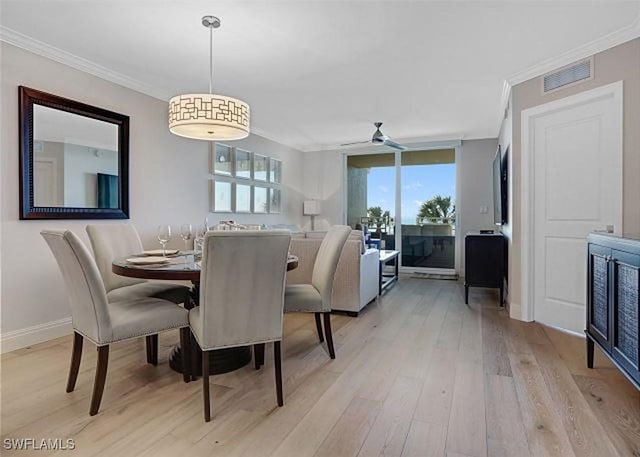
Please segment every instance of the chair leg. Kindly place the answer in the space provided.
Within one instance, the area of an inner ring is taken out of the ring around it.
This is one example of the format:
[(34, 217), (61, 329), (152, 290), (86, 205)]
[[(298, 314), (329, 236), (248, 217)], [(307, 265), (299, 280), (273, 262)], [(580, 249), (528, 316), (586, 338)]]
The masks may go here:
[(158, 334), (153, 334), (155, 335), (150, 335), (146, 336), (146, 343), (147, 363), (157, 366), (158, 362)]
[(97, 347), (98, 357), (93, 390), (90, 408), (90, 415), (93, 416), (97, 414), (99, 409), (104, 389), (107, 374), (109, 351), (109, 345)]
[(209, 353), (205, 351), (202, 351), (202, 380), (203, 392), (204, 414), (204, 418), (205, 422), (210, 422), (210, 406), (209, 371)]
[(330, 312), (324, 312), (324, 329), (328, 348), (331, 359), (335, 359), (335, 353), (332, 335), (331, 322), (331, 316)]
[(190, 382), (191, 378), (191, 364), (190, 355), (191, 357), (190, 348), (190, 327), (184, 327), (180, 329), (180, 342), (182, 365), (183, 381), (186, 383)]
[(71, 392), (74, 390), (79, 370), (81, 359), (83, 347), (83, 336), (75, 331), (74, 334), (74, 339), (72, 351), (72, 354), (66, 390), (67, 393)]
[(320, 342), (320, 343), (324, 342), (324, 337), (321, 322), (321, 313), (317, 312), (315, 314), (314, 312), (316, 327), (317, 331)]
[(254, 350), (254, 365), (256, 370), (257, 370), (261, 369), (259, 368), (264, 365), (265, 353), (265, 345), (264, 343), (260, 343), (258, 344), (254, 344), (253, 348)]
[(281, 358), (281, 341), (274, 341), (274, 355), (275, 375), (278, 407), (283, 407), (283, 386), (282, 381)]

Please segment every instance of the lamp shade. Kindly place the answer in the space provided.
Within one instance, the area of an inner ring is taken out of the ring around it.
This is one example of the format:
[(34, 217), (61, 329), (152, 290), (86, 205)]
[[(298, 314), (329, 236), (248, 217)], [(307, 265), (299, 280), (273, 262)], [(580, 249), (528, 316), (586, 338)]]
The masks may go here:
[(223, 140), (231, 141), (246, 138), (250, 132), (250, 109), (248, 104), (240, 100), (222, 95), (201, 93), (202, 94), (186, 94), (174, 96), (169, 103), (169, 128), (172, 133), (183, 137), (210, 141)]
[(321, 213), (321, 206), (319, 201), (315, 200), (307, 200), (303, 202), (303, 215), (307, 215), (311, 216), (320, 215)]

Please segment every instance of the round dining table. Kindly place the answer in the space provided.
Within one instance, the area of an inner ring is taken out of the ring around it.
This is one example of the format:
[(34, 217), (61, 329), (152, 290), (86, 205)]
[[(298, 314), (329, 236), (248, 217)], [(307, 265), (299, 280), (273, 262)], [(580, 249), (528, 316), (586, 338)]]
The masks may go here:
[[(193, 286), (186, 293), (184, 307), (190, 309), (198, 305), (199, 297), (199, 286), (201, 269), (200, 262), (194, 262), (194, 251), (181, 251), (176, 255), (170, 256), (167, 263), (142, 265), (132, 263), (126, 260), (140, 255), (133, 255), (117, 259), (112, 262), (112, 271), (117, 275), (134, 278), (149, 280), (190, 281)], [(210, 374), (222, 374), (238, 369), (248, 364), (252, 357), (250, 346), (214, 350), (208, 352), (210, 359)], [(202, 364), (201, 360), (202, 354), (196, 341), (192, 336), (190, 348), (192, 362), (189, 375), (193, 378), (201, 375)], [(169, 359), (170, 367), (177, 372), (183, 373), (182, 356), (182, 348), (178, 344), (173, 349)], [(287, 272), (298, 267), (298, 260), (297, 256), (289, 255), (287, 262)]]

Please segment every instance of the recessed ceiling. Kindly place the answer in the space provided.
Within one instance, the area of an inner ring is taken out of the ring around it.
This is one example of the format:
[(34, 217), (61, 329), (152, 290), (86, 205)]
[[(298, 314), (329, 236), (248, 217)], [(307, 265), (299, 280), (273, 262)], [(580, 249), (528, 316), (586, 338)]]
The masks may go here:
[(470, 1), (466, 2), (336, 1), (143, 1), (1, 0), (1, 25), (136, 80), (166, 98), (182, 92), (208, 91), (208, 31), (199, 23), (202, 16), (210, 13), (222, 18), (222, 27), (215, 32), (215, 91), (247, 101), (251, 105), (253, 126), (256, 132), (303, 150), (329, 149), (350, 141), (370, 139), (374, 121), (384, 121), (383, 131), (396, 140), (411, 138), (455, 139), (496, 137), (501, 119), (503, 83), (512, 75), (631, 25), (640, 13), (638, 1)]

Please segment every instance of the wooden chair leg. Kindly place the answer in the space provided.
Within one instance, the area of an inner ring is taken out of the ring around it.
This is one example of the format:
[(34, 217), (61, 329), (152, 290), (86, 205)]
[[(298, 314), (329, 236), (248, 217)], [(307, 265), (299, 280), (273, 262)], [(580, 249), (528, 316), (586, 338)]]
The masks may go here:
[(97, 364), (90, 408), (90, 415), (93, 416), (97, 414), (99, 409), (104, 389), (107, 374), (109, 351), (109, 345), (97, 347), (98, 356), (97, 357)]
[(313, 314), (315, 314), (315, 319), (316, 327), (320, 343), (324, 342), (324, 337), (321, 322), (321, 313), (317, 312)]
[(153, 334), (155, 335), (150, 335), (146, 336), (146, 343), (147, 363), (157, 366), (158, 362), (158, 334)]
[(192, 332), (190, 332), (189, 347), (191, 352), (190, 356), (191, 366), (191, 377), (193, 381), (197, 378), (198, 374), (202, 367), (202, 352), (200, 349), (199, 345)]
[(204, 418), (205, 422), (210, 422), (210, 406), (209, 371), (209, 353), (205, 351), (202, 351), (202, 380), (203, 394), (204, 414)]
[(81, 359), (83, 347), (83, 336), (76, 332), (74, 332), (74, 340), (72, 350), (72, 354), (66, 390), (67, 393), (71, 392), (74, 390), (79, 370)]
[(283, 407), (283, 386), (282, 381), (281, 358), (281, 341), (274, 341), (274, 355), (275, 375), (278, 407)]
[(186, 383), (190, 382), (191, 378), (191, 362), (190, 358), (191, 354), (190, 347), (190, 327), (184, 327), (180, 329), (180, 344), (182, 365), (183, 381)]
[(331, 316), (330, 312), (324, 312), (324, 329), (328, 348), (331, 359), (335, 359), (335, 353), (332, 335), (331, 322)]
[(254, 350), (254, 365), (256, 370), (257, 370), (261, 369), (259, 368), (264, 365), (265, 353), (265, 346), (264, 342), (259, 344), (254, 344), (253, 348)]

